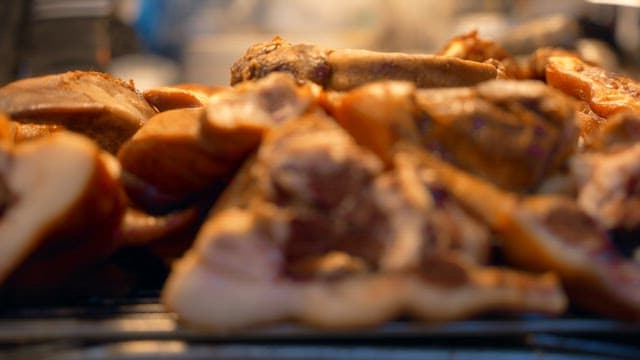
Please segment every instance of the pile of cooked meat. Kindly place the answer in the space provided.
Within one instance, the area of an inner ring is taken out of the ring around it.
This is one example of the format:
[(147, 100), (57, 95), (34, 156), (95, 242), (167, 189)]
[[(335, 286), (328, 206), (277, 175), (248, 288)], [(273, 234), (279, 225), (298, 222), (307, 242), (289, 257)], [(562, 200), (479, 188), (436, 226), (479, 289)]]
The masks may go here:
[(134, 84), (93, 72), (71, 72), (17, 81), (0, 88), (0, 298), (20, 294), (45, 295), (64, 291), (72, 276), (130, 246), (156, 247), (172, 268), (162, 292), (161, 302), (187, 324), (207, 330), (226, 331), (287, 320), (328, 328), (370, 326), (406, 316), (425, 321), (450, 321), (488, 313), (526, 313), (563, 314), (568, 307), (629, 321), (640, 321), (640, 261), (633, 257), (640, 220), (640, 83), (582, 60), (577, 53), (561, 49), (540, 49), (525, 58), (514, 58), (496, 44), (472, 33), (454, 38), (437, 54), (384, 53), (289, 43), (281, 38), (253, 45), (231, 68), (231, 87), (186, 84), (136, 91)]

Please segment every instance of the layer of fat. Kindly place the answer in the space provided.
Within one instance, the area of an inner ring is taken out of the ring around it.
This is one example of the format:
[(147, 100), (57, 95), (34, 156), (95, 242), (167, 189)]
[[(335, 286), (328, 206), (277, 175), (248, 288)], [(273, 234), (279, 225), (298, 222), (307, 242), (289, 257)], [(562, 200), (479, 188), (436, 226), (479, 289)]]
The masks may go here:
[(427, 283), (417, 274), (402, 272), (393, 272), (359, 275), (333, 281), (307, 281), (299, 282), (284, 278), (268, 280), (247, 280), (209, 266), (193, 249), (175, 265), (163, 291), (162, 301), (171, 310), (176, 312), (183, 321), (198, 328), (218, 332), (227, 332), (262, 324), (293, 320), (319, 327), (334, 328), (353, 328), (370, 326), (386, 322), (404, 313), (409, 313), (428, 321), (449, 321), (488, 311), (513, 311), (558, 314), (565, 310), (567, 301), (556, 277), (550, 274), (536, 276), (499, 269), (474, 269), (467, 284), (450, 288)]
[(35, 250), (57, 224), (65, 219), (75, 203), (77, 203), (87, 191), (95, 170), (99, 150), (91, 141), (78, 135), (66, 133), (52, 135), (44, 139), (27, 143), (16, 148), (6, 179), (9, 188), (18, 200), (8, 209), (0, 220), (0, 244), (2, 248), (0, 259), (0, 283)]
[(181, 319), (194, 326), (223, 332), (261, 323), (267, 323), (290, 318), (295, 312), (299, 298), (299, 289), (286, 282), (264, 281), (254, 281), (236, 278), (210, 270), (200, 258), (192, 251), (174, 265), (173, 270), (164, 287), (162, 297), (162, 301), (169, 310), (174, 311), (180, 315)]

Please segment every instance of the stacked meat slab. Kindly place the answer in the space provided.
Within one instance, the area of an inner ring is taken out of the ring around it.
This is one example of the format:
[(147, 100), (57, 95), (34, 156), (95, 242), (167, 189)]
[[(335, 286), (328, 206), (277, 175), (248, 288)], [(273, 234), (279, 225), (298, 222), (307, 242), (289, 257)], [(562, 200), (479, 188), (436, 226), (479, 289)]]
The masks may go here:
[[(209, 330), (228, 331), (266, 323), (293, 320), (320, 327), (356, 327), (376, 325), (405, 315), (424, 321), (450, 321), (483, 313), (532, 312), (561, 315), (570, 303), (597, 314), (640, 321), (640, 265), (619, 251), (612, 233), (637, 231), (640, 219), (635, 213), (640, 173), (637, 157), (640, 135), (640, 86), (631, 79), (609, 73), (561, 49), (541, 49), (526, 59), (513, 59), (501, 47), (472, 33), (455, 38), (436, 56), (330, 49), (308, 44), (291, 44), (280, 38), (252, 46), (231, 68), (231, 88), (190, 84), (152, 89), (141, 95), (131, 85), (102, 74), (76, 72), (20, 81), (0, 89), (0, 110), (9, 116), (1, 122), (0, 244), (10, 249), (0, 260), (4, 293), (24, 289), (30, 281), (46, 281), (49, 289), (64, 287), (64, 276), (123, 247), (182, 241), (165, 256), (175, 260), (161, 300), (187, 324)], [(36, 274), (62, 261), (66, 264), (57, 276), (42, 280)]]

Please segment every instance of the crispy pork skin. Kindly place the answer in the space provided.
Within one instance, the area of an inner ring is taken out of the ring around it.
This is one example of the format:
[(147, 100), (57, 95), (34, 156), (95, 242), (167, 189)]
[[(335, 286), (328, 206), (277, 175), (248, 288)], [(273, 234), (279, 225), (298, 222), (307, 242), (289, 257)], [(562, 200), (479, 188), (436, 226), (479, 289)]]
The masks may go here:
[(25, 123), (50, 124), (61, 125), (71, 130), (83, 133), (94, 139), (106, 150), (115, 153), (121, 144), (134, 134), (155, 112), (155, 111), (135, 89), (132, 82), (127, 83), (103, 73), (75, 71), (59, 74), (19, 80), (0, 88), (0, 112), (4, 112), (11, 116), (13, 120)]
[(640, 112), (640, 84), (630, 78), (608, 72), (602, 68), (588, 64), (576, 57), (560, 56), (562, 57), (549, 57), (545, 70), (547, 83), (581, 100), (588, 102), (592, 110), (597, 114), (605, 118), (617, 112), (623, 111)]
[(299, 81), (310, 81), (332, 90), (348, 90), (366, 83), (379, 80), (402, 80), (414, 82), (418, 87), (435, 87), (472, 85), (496, 77), (496, 68), (492, 65), (443, 56), (418, 54), (386, 53), (352, 49), (327, 49), (317, 46), (305, 44), (292, 44), (281, 38), (277, 37), (269, 42), (259, 43), (250, 47), (244, 56), (234, 63), (231, 69), (231, 84), (263, 77), (272, 72), (277, 71), (290, 72)]

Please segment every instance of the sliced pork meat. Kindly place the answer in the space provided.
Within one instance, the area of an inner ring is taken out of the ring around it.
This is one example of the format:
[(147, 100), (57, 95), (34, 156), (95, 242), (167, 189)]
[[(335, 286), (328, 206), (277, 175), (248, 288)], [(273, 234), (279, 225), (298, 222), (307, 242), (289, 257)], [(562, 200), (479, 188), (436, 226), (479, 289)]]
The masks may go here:
[(429, 168), (434, 169), (447, 189), (462, 203), (481, 217), (500, 234), (507, 259), (514, 264), (528, 269), (540, 271), (552, 271), (560, 276), (572, 302), (594, 312), (627, 320), (637, 321), (640, 317), (640, 265), (622, 257), (615, 249), (604, 228), (580, 208), (574, 200), (568, 197), (551, 195), (522, 197), (501, 190), (424, 152), (418, 152)]
[(632, 79), (624, 76), (611, 73), (599, 67), (590, 65), (575, 57), (550, 57), (547, 61), (547, 65), (545, 69), (547, 83), (581, 100), (588, 102), (592, 110), (601, 117), (607, 117), (617, 112), (628, 111), (640, 113), (640, 84)]
[(282, 71), (292, 73), (298, 81), (310, 81), (332, 90), (348, 90), (366, 83), (379, 80), (402, 80), (414, 82), (418, 87), (435, 87), (472, 85), (496, 77), (496, 68), (492, 65), (443, 56), (417, 54), (387, 53), (350, 49), (329, 49), (307, 44), (292, 44), (277, 36), (273, 41), (255, 44), (248, 49), (244, 56), (235, 62), (231, 69), (231, 84), (263, 77), (274, 71)]
[(25, 123), (61, 125), (68, 129), (85, 134), (97, 141), (101, 147), (113, 153), (156, 112), (135, 89), (132, 82), (125, 82), (102, 73), (74, 71), (66, 73), (19, 80), (0, 88), (0, 112), (6, 112), (13, 120)]
[(268, 134), (248, 172), (256, 181), (242, 181), (257, 188), (249, 192), (254, 195), (239, 207), (225, 207), (212, 214), (199, 233), (194, 247), (176, 265), (163, 291), (163, 302), (187, 323), (214, 330), (230, 330), (263, 323), (291, 319), (322, 327), (352, 327), (373, 325), (407, 313), (428, 321), (452, 320), (488, 311), (528, 311), (556, 313), (565, 307), (566, 300), (553, 275), (535, 276), (504, 269), (483, 267), (489, 245), (487, 228), (464, 211), (428, 171), (417, 171), (413, 159), (398, 157), (392, 169), (386, 170), (374, 154), (356, 144), (348, 134), (324, 115), (316, 113), (286, 124)]
[(439, 254), (423, 259), (417, 269), (404, 271), (370, 271), (360, 260), (342, 252), (334, 251), (295, 262), (310, 278), (283, 276), (281, 269), (288, 263), (282, 249), (287, 241), (287, 216), (270, 207), (268, 211), (258, 207), (251, 210), (229, 209), (222, 212), (205, 224), (198, 237), (195, 247), (176, 263), (163, 291), (162, 298), (164, 304), (179, 315), (181, 320), (193, 326), (214, 331), (228, 331), (277, 321), (296, 320), (310, 325), (328, 328), (360, 327), (379, 324), (403, 314), (409, 314), (426, 321), (445, 321), (467, 317), (488, 311), (515, 311), (557, 313), (565, 308), (566, 300), (555, 277), (551, 274), (536, 276), (505, 269), (481, 267), (464, 261), (452, 254)]

